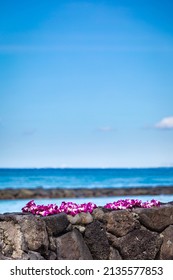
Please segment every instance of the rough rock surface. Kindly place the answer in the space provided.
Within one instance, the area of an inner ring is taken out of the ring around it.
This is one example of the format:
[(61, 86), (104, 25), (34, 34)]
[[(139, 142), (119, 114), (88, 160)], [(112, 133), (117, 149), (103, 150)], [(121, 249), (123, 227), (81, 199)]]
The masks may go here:
[(173, 194), (173, 186), (160, 186), (152, 187), (152, 186), (148, 188), (144, 187), (116, 188), (118, 189), (110, 188), (90, 188), (92, 189), (84, 188), (79, 188), (71, 189), (73, 188), (68, 189), (56, 188), (51, 189), (51, 188), (47, 189), (42, 187), (38, 187), (33, 189), (21, 189), (23, 188), (15, 189), (1, 189), (0, 192), (0, 199), (24, 199), (47, 198), (63, 198), (86, 197), (95, 197), (120, 196), (143, 195), (150, 195), (169, 194)]
[(0, 214), (0, 260), (12, 260), (16, 259), (31, 260), (79, 260), (95, 259), (102, 260), (119, 260), (124, 259), (131, 260), (151, 260), (155, 259), (166, 260), (173, 260), (173, 203), (161, 205), (159, 208), (155, 207), (148, 209), (135, 208), (132, 210), (110, 210), (100, 207), (94, 210), (92, 214), (87, 213), (82, 213), (73, 217), (63, 213), (45, 217), (30, 214), (12, 213)]
[(80, 213), (74, 216), (68, 215), (68, 219), (71, 224), (81, 225), (80, 224), (86, 225), (92, 222), (93, 220), (93, 218), (91, 214), (89, 213)]
[(147, 209), (135, 209), (134, 212), (135, 213), (139, 216), (139, 220), (141, 224), (142, 224), (151, 230), (160, 232), (168, 226), (168, 225), (173, 224), (173, 213), (172, 208), (169, 204), (167, 205), (163, 205), (160, 207), (155, 207)]
[(81, 234), (78, 230), (74, 229), (73, 231), (67, 233), (56, 239), (57, 249), (57, 253), (58, 259), (63, 260), (77, 260), (75, 259), (82, 260), (89, 260), (93, 259), (91, 254), (88, 248), (83, 239)]
[(163, 242), (160, 250), (160, 258), (158, 259), (167, 260), (173, 260), (173, 225), (171, 225), (165, 229), (162, 233), (163, 238)]
[(40, 217), (38, 216), (33, 216), (27, 215), (29, 216), (25, 216), (20, 219), (19, 224), (21, 231), (25, 240), (25, 246), (29, 249), (27, 250), (36, 251), (42, 254), (47, 254), (48, 250), (48, 235), (45, 224), (44, 219), (40, 219)]
[(117, 246), (123, 259), (127, 259), (128, 260), (132, 259), (137, 260), (150, 260), (155, 259), (156, 256), (159, 250), (162, 243), (162, 239), (161, 238), (157, 233), (142, 229), (136, 229), (125, 236), (121, 238), (118, 239)]
[(121, 258), (119, 251), (116, 249), (112, 247), (110, 247), (110, 251), (109, 260), (122, 260), (122, 256)]
[(86, 228), (84, 236), (84, 239), (90, 250), (93, 257), (93, 259), (104, 260), (108, 259), (110, 252), (110, 248), (106, 235), (106, 231), (102, 224), (98, 221), (94, 221), (93, 223), (89, 224)]
[(13, 220), (11, 221), (4, 221), (0, 223), (0, 247), (1, 253), (4, 257), (11, 258), (15, 258), (19, 259), (23, 257), (24, 250), (26, 249), (24, 237), (21, 232), (19, 224), (15, 224)]
[(47, 231), (49, 236), (53, 236), (56, 237), (63, 232), (64, 232), (69, 224), (69, 222), (65, 213), (59, 213), (61, 214), (50, 215), (52, 216), (47, 216), (42, 218), (44, 221), (45, 222)]
[(135, 219), (135, 217), (132, 212), (125, 210), (121, 210), (119, 211), (113, 211), (105, 215), (105, 218), (107, 222), (107, 226), (106, 227), (108, 232), (120, 237), (125, 235), (131, 231), (135, 229), (140, 227), (140, 225), (139, 221)]

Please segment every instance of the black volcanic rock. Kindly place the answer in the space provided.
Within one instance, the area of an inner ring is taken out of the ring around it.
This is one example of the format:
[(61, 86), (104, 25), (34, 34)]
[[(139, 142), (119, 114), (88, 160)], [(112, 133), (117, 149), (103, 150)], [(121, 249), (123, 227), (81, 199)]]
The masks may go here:
[(87, 213), (79, 215), (76, 217), (70, 217), (64, 213), (43, 217), (38, 215), (15, 213), (0, 214), (0, 260), (88, 260), (92, 259), (105, 260), (162, 260), (173, 260), (173, 204), (167, 204), (163, 204), (159, 207), (153, 207), (149, 209), (139, 208), (135, 208), (131, 210), (110, 210), (99, 207), (95, 209), (92, 214)]
[(89, 188), (67, 189), (63, 189), (59, 188), (49, 189), (40, 188), (28, 189), (1, 189), (0, 192), (0, 199), (24, 199), (47, 198), (64, 198), (87, 197), (101, 197), (120, 196), (143, 195), (152, 195), (169, 194), (173, 194), (173, 186), (160, 186), (156, 187), (142, 187), (136, 188), (138, 187), (124, 188), (95, 188), (87, 189)]

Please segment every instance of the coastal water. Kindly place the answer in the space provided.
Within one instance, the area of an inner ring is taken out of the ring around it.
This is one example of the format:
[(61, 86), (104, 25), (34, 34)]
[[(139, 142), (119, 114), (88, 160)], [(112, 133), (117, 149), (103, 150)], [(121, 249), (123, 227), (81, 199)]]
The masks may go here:
[[(127, 197), (122, 197), (124, 196), (119, 197), (117, 196), (115, 197), (105, 197), (81, 198), (76, 198), (50, 199), (34, 199), (35, 203), (39, 205), (47, 205), (51, 203), (55, 204), (59, 206), (62, 202), (63, 201), (71, 201), (77, 203), (77, 204), (91, 202), (95, 203), (98, 206), (103, 206), (107, 203), (119, 200), (120, 199), (126, 199)], [(22, 207), (24, 207), (28, 201), (27, 199), (17, 199), (15, 200), (0, 200), (0, 213), (15, 212), (21, 212)], [(128, 196), (128, 200), (129, 199), (139, 199), (143, 201), (148, 201), (152, 199), (156, 199), (161, 202), (164, 203), (168, 202), (173, 201), (173, 195), (158, 195), (152, 196), (147, 195), (143, 196)]]
[(173, 185), (173, 168), (133, 168), (129, 169), (127, 168), (103, 169), (89, 168), (85, 169), (73, 168), (52, 168), (30, 169), (5, 169), (0, 168), (0, 189), (9, 188), (33, 188), (37, 187), (50, 188), (99, 188), (103, 187), (116, 188), (139, 187), (164, 186), (168, 186)]
[[(109, 187), (114, 188), (143, 187), (148, 188), (154, 186), (173, 186), (173, 168), (156, 168), (134, 169), (68, 169), (59, 169), (45, 168), (43, 169), (0, 169), (0, 189), (13, 188), (33, 188), (37, 187), (50, 188), (99, 188), (103, 187), (105, 188)], [(23, 199), (21, 200), (0, 200), (0, 213), (11, 212), (20, 212), (22, 207), (29, 201)], [(104, 206), (106, 203), (125, 198), (127, 197), (118, 197), (84, 198), (63, 199), (63, 201), (72, 201), (78, 203), (82, 203), (90, 201), (95, 203), (99, 206)], [(133, 196), (127, 198), (137, 198), (145, 201), (153, 199), (157, 199), (162, 202), (166, 202), (173, 201), (173, 195), (156, 195), (154, 196)], [(34, 201), (38, 204), (44, 204), (55, 203), (60, 206), (62, 199), (37, 199)]]

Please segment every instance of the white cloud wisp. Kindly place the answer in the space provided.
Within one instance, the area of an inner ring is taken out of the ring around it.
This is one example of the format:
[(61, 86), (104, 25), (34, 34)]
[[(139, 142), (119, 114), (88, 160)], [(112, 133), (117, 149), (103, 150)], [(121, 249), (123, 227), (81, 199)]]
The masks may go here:
[(173, 129), (173, 116), (169, 116), (171, 117), (166, 117), (164, 118), (154, 126), (157, 128), (160, 129)]

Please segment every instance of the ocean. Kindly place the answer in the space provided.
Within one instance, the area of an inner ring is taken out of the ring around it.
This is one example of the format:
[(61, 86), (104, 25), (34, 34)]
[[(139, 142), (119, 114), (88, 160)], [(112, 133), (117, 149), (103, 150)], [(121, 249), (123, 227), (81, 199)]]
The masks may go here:
[(0, 168), (0, 189), (9, 188), (33, 188), (37, 187), (50, 188), (81, 188), (85, 187), (90, 188), (98, 188), (102, 187), (107, 188), (107, 187), (116, 188), (139, 187), (164, 186), (169, 186), (173, 185), (173, 168), (107, 168), (103, 169), (99, 168), (46, 168), (20, 169), (10, 169)]
[[(6, 168), (0, 168), (0, 189), (13, 188), (34, 188), (38, 187), (49, 188), (105, 188), (118, 188), (139, 187), (166, 186), (173, 186), (173, 168), (32, 168), (28, 169)], [(28, 202), (25, 200), (0, 200), (0, 213), (21, 211), (21, 208)], [(138, 198), (144, 200), (149, 200), (153, 198), (158, 199), (163, 202), (167, 202), (173, 200), (172, 194), (152, 197), (148, 196), (134, 197), (132, 198)], [(107, 198), (90, 198), (90, 200), (100, 206), (115, 199), (124, 198), (122, 197), (111, 198), (105, 197)], [(37, 203), (41, 204), (50, 203), (55, 203), (60, 204), (62, 200), (55, 199), (47, 200), (49, 199), (43, 200), (36, 199)], [(81, 199), (70, 199), (70, 201), (75, 201), (76, 203), (80, 203), (88, 201), (88, 199)]]

